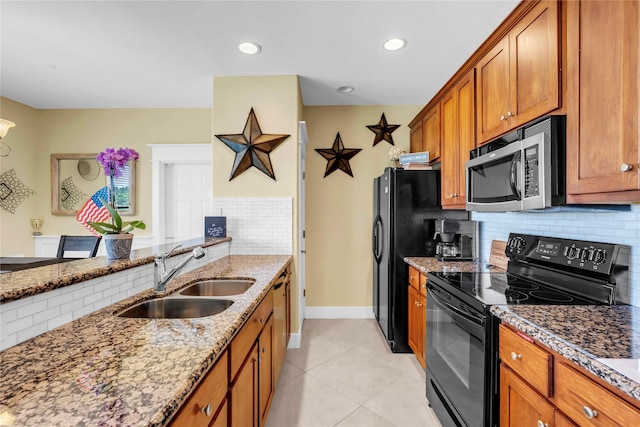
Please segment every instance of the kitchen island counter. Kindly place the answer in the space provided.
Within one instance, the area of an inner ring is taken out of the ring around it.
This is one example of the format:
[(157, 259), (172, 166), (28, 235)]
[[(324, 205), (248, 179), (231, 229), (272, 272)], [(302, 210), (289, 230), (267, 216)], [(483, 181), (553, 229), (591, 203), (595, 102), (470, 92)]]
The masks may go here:
[(139, 302), (155, 297), (151, 289), (95, 312), (0, 352), (0, 414), (13, 422), (15, 426), (119, 425), (126, 426), (159, 426), (166, 425), (270, 289), (292, 259), (290, 255), (226, 256), (178, 277), (169, 285), (166, 296), (200, 279), (217, 278), (255, 278), (255, 284), (245, 293), (233, 298), (235, 302), (225, 311), (217, 315), (203, 318), (154, 320), (116, 317), (117, 313)]
[[(502, 323), (512, 326), (578, 365), (634, 399), (640, 400), (640, 386), (638, 364), (640, 357), (640, 307), (626, 305), (606, 306), (526, 305), (492, 306), (491, 313), (500, 319)], [(628, 371), (625, 365), (632, 367)]]

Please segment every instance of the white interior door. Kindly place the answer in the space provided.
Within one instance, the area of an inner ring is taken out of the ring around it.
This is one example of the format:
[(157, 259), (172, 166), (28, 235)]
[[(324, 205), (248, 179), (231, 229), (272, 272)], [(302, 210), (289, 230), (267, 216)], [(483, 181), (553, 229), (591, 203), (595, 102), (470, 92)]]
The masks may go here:
[(198, 164), (180, 163), (178, 164), (165, 164), (165, 221), (165, 232), (167, 240), (183, 240), (203, 236), (203, 219), (207, 211), (211, 195), (211, 164)]

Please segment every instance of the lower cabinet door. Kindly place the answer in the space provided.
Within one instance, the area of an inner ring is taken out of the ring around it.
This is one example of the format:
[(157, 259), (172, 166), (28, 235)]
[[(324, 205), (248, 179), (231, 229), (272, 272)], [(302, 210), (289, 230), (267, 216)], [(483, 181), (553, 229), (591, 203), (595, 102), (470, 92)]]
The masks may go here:
[(230, 392), (231, 408), (231, 425), (235, 427), (256, 427), (259, 425), (258, 420), (258, 378), (259, 374), (258, 351), (258, 343), (255, 342), (243, 364), (239, 370)]
[(412, 286), (408, 286), (408, 343), (414, 354), (423, 368), (426, 366), (425, 359), (425, 340), (426, 318), (426, 299)]
[(226, 399), (216, 415), (215, 418), (209, 426), (210, 427), (228, 427), (228, 405)]
[(258, 342), (259, 384), (259, 402), (260, 426), (263, 426), (266, 420), (272, 397), (274, 388), (273, 346), (274, 316), (272, 315), (267, 322), (259, 337)]
[(534, 426), (554, 426), (555, 408), (542, 396), (528, 385), (511, 370), (501, 365), (500, 372), (500, 427), (507, 427)]

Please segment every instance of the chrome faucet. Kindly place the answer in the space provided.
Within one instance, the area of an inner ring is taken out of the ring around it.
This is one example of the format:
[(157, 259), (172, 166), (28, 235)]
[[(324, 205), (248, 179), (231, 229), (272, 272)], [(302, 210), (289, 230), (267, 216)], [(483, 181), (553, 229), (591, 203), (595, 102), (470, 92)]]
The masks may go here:
[(202, 247), (198, 247), (194, 248), (191, 254), (185, 258), (169, 272), (166, 271), (165, 260), (177, 249), (183, 245), (177, 245), (168, 252), (156, 254), (154, 260), (154, 292), (164, 292), (169, 282), (178, 275), (191, 259), (199, 259), (205, 256), (205, 252)]

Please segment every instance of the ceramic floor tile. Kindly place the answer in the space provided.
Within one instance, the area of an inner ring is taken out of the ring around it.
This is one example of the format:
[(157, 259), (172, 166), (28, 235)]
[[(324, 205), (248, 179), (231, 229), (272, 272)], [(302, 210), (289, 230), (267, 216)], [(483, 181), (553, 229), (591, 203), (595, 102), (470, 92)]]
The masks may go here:
[(387, 387), (364, 405), (368, 409), (397, 426), (440, 426), (431, 409), (428, 405), (425, 394), (425, 386), (423, 383), (416, 381), (415, 376), (403, 375), (402, 377)]
[(336, 427), (395, 427), (394, 425), (366, 408), (361, 407), (349, 415), (343, 420), (336, 425)]
[(285, 360), (305, 372), (344, 352), (347, 348), (315, 334), (310, 333), (303, 336), (301, 348), (288, 350), (285, 355)]
[(350, 348), (360, 344), (360, 343), (374, 340), (378, 338), (378, 325), (374, 319), (336, 319), (321, 329), (314, 329), (314, 333), (316, 333), (323, 337), (343, 346)]
[(365, 403), (386, 387), (404, 375), (402, 371), (395, 369), (392, 363), (376, 358), (374, 354), (360, 355), (352, 351), (347, 351), (308, 371), (308, 375), (315, 378), (341, 393), (348, 396), (355, 401), (361, 404)]
[(308, 375), (300, 375), (280, 385), (280, 389), (276, 389), (266, 423), (266, 427), (289, 427), (293, 426), (308, 427), (321, 427), (334, 426), (357, 409), (359, 405), (347, 397), (339, 393)]
[(304, 373), (303, 371), (285, 360), (283, 363), (278, 380), (278, 384), (283, 383)]

